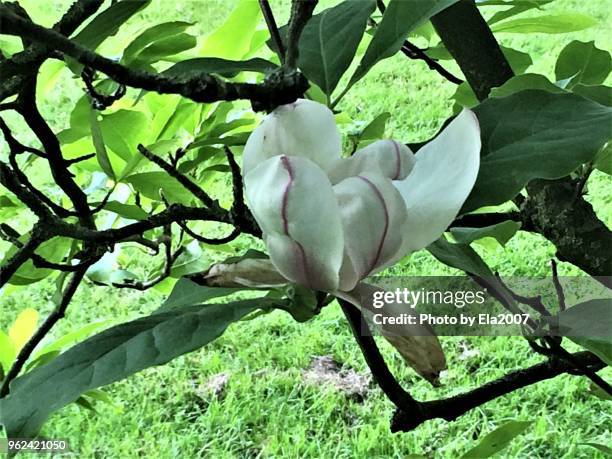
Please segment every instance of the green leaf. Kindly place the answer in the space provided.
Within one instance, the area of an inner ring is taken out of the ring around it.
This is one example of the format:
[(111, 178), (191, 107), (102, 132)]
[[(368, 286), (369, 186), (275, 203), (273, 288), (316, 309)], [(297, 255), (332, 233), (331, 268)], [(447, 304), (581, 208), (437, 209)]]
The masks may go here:
[(111, 321), (107, 320), (90, 323), (64, 335), (51, 343), (45, 346), (31, 357), (36, 359), (50, 352), (61, 351), (70, 346), (82, 340), (93, 333), (93, 332), (110, 325)]
[(151, 0), (123, 0), (115, 3), (98, 15), (89, 23), (75, 36), (71, 39), (93, 51), (107, 38), (117, 33), (120, 26), (136, 13), (148, 5)]
[(560, 53), (555, 66), (555, 76), (557, 81), (566, 80), (572, 80), (566, 87), (570, 87), (579, 83), (586, 85), (595, 85), (603, 83), (612, 70), (612, 59), (609, 52), (603, 50), (596, 47), (594, 41), (588, 42), (583, 42), (575, 40), (567, 45)]
[(519, 75), (513, 77), (507, 81), (501, 86), (497, 88), (493, 88), (489, 97), (502, 98), (518, 92), (530, 89), (536, 89), (554, 93), (565, 93), (565, 91), (548, 80), (544, 75), (528, 73), (527, 74)]
[(507, 447), (511, 440), (512, 440), (528, 428), (533, 423), (530, 421), (510, 421), (486, 435), (478, 445), (463, 455), (461, 459), (478, 458), (487, 458), (492, 456)]
[(428, 246), (427, 249), (436, 259), (445, 264), (454, 268), (485, 278), (493, 278), (494, 276), (490, 269), (478, 254), (468, 244), (455, 244), (448, 242), (443, 236), (436, 241)]
[(349, 86), (361, 79), (378, 61), (392, 56), (399, 51), (409, 33), (436, 14), (454, 4), (458, 0), (390, 0), (384, 15), (377, 27), (373, 37), (357, 69), (351, 78)]
[(527, 90), (499, 99), (489, 99), (474, 109), (480, 123), (482, 139), (481, 165), (476, 183), (461, 212), (468, 212), (483, 206), (500, 204), (512, 198), (531, 180), (536, 178), (553, 179), (562, 177), (570, 173), (580, 165), (592, 160), (610, 137), (610, 124), (612, 120), (612, 109), (603, 106), (573, 94), (555, 94), (538, 90)]
[(612, 456), (612, 448), (609, 447), (605, 445), (591, 442), (587, 442), (583, 443), (579, 443), (579, 445), (582, 445), (591, 447), (603, 453), (607, 456)]
[(206, 57), (213, 56), (233, 60), (240, 60), (249, 52), (252, 40), (255, 30), (261, 19), (261, 13), (258, 2), (251, 0), (240, 0), (238, 4), (227, 19), (224, 24), (207, 37), (199, 51), (200, 55)]
[(480, 228), (458, 227), (451, 228), (450, 231), (456, 241), (462, 244), (468, 244), (479, 239), (490, 237), (494, 238), (503, 246), (513, 237), (520, 228), (521, 224), (512, 220), (508, 220), (497, 224)]
[[(71, 240), (67, 238), (59, 237), (55, 237), (38, 246), (36, 253), (51, 262), (60, 263), (70, 250)], [(9, 283), (13, 285), (26, 285), (38, 282), (53, 273), (55, 271), (44, 268), (36, 268), (30, 259), (23, 264), (19, 268), (11, 278)], [(6, 253), (0, 265), (5, 261), (11, 258), (16, 253), (17, 249), (14, 245)], [(25, 235), (20, 239), (21, 243), (26, 241), (29, 235)]]
[(268, 73), (279, 67), (275, 64), (262, 58), (255, 58), (242, 61), (230, 60), (213, 57), (208, 57), (204, 58), (195, 58), (182, 61), (175, 64), (163, 72), (164, 75), (183, 75), (190, 72), (201, 73), (214, 73), (228, 78), (233, 77), (244, 71), (264, 73)]
[(200, 285), (186, 278), (181, 278), (175, 285), (172, 292), (163, 304), (157, 311), (166, 311), (172, 309), (180, 308), (193, 305), (202, 304), (212, 299), (234, 294), (244, 289), (237, 288), (228, 288), (212, 287)]
[(115, 153), (125, 161), (128, 162), (133, 155), (140, 155), (137, 151), (137, 145), (140, 143), (145, 143), (148, 136), (148, 128), (149, 122), (145, 114), (139, 111), (121, 109), (114, 113), (104, 116), (100, 123), (100, 129), (106, 145)]
[[(495, 12), (487, 22), (491, 26), (496, 23), (508, 18), (522, 13), (535, 8), (541, 9), (541, 7), (548, 3), (552, 2), (552, 0), (520, 0), (522, 1), (504, 2), (497, 2), (497, 5), (504, 6), (510, 6), (512, 7), (502, 11)], [(480, 1), (477, 5), (482, 6), (492, 5), (494, 3), (488, 3), (484, 5)]]
[(589, 16), (577, 13), (569, 13), (565, 14), (537, 16), (537, 17), (514, 19), (497, 23), (491, 28), (494, 33), (544, 33), (553, 34), (564, 33), (582, 30), (593, 26), (597, 24), (596, 20)]
[(123, 53), (122, 62), (129, 66), (132, 61), (136, 60), (141, 52), (150, 45), (161, 40), (175, 36), (183, 32), (194, 23), (179, 21), (173, 21), (171, 22), (161, 23), (148, 28), (135, 38), (125, 49)]
[(612, 175), (612, 143), (608, 143), (598, 154), (595, 160), (594, 164), (596, 168), (609, 175)]
[(120, 202), (114, 201), (108, 201), (104, 207), (104, 210), (116, 213), (123, 218), (134, 220), (142, 220), (148, 218), (149, 215), (141, 208), (135, 205), (125, 204)]
[(331, 95), (340, 79), (351, 63), (366, 27), (367, 20), (376, 7), (376, 2), (372, 0), (351, 0), (343, 2), (316, 15), (308, 22), (300, 38), (299, 47), (299, 66), (307, 77), (318, 85), (327, 95)]
[(12, 341), (7, 334), (0, 330), (0, 370), (3, 370), (4, 374), (8, 372), (14, 361), (16, 357), (16, 351)]
[(383, 138), (385, 132), (386, 124), (391, 116), (390, 112), (384, 112), (380, 114), (365, 127), (362, 131), (359, 136), (359, 141), (374, 140)]
[(105, 146), (98, 119), (98, 112), (90, 107), (89, 111), (90, 113), (91, 134), (93, 143), (96, 151), (96, 158), (102, 170), (107, 176), (115, 181), (116, 177)]
[(563, 335), (568, 337), (573, 341), (594, 353), (599, 357), (608, 365), (612, 365), (612, 335), (609, 333), (612, 328), (612, 299), (595, 299), (580, 303), (564, 311), (560, 312), (557, 316), (559, 328)]
[(181, 355), (198, 349), (220, 336), (228, 326), (258, 308), (275, 306), (279, 302), (265, 299), (255, 299), (223, 304), (193, 305), (161, 312), (113, 327), (84, 341), (59, 356), (50, 363), (20, 377), (12, 382), (9, 396), (0, 400), (0, 419), (9, 437), (34, 437), (50, 414), (78, 399), (80, 395), (90, 390), (118, 381), (146, 368), (163, 364)]
[(170, 176), (165, 172), (161, 171), (155, 171), (153, 172), (144, 172), (131, 175), (125, 178), (124, 182), (131, 184), (134, 188), (144, 196), (155, 201), (162, 201), (160, 191), (166, 199), (174, 203), (190, 203), (193, 199), (193, 195), (187, 190), (174, 178)]
[(150, 65), (151, 64), (188, 50), (193, 48), (198, 44), (195, 36), (185, 33), (181, 33), (176, 35), (164, 38), (156, 41), (140, 52), (135, 58), (131, 65), (136, 66)]
[(612, 106), (612, 88), (608, 86), (598, 85), (593, 86), (589, 86), (578, 84), (571, 88), (571, 91), (593, 101), (609, 107)]

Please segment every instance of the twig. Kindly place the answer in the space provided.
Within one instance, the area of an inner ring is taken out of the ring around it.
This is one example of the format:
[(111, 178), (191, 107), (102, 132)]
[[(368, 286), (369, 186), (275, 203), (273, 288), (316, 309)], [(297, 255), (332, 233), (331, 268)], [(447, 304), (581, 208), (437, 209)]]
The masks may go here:
[(241, 233), (240, 228), (234, 228), (227, 236), (220, 238), (209, 238), (199, 235), (189, 228), (185, 222), (178, 221), (177, 223), (185, 232), (187, 234), (197, 241), (211, 245), (221, 245), (230, 242), (238, 237)]
[[(291, 102), (308, 88), (308, 82), (298, 74), (288, 74), (283, 79), (267, 80), (260, 84), (227, 82), (205, 73), (194, 73), (172, 76), (131, 69), (113, 60), (104, 57), (67, 38), (54, 30), (45, 28), (17, 16), (4, 5), (0, 4), (0, 19), (3, 25), (3, 33), (27, 38), (61, 52), (75, 59), (81, 64), (104, 73), (118, 83), (131, 87), (157, 92), (161, 94), (179, 94), (196, 102), (213, 102), (223, 100), (231, 101), (241, 99), (251, 100), (255, 108), (262, 110)], [(311, 2), (304, 2), (305, 6)]]
[(285, 59), (285, 50), (283, 42), (270, 5), (268, 0), (259, 0), (259, 5), (265, 20), (266, 24), (271, 36), (272, 40), (274, 41), (281, 64), (283, 64)]
[(565, 294), (562, 286), (559, 279), (558, 272), (557, 262), (553, 259), (551, 259), (551, 265), (553, 276), (553, 282), (557, 294), (558, 304), (560, 311), (566, 311), (566, 305)]
[[(415, 60), (423, 60), (428, 66), (430, 70), (434, 70), (446, 79), (451, 82), (458, 85), (463, 83), (463, 80), (455, 76), (435, 60), (428, 56), (425, 51), (413, 44), (407, 40), (405, 40), (401, 48), (402, 53), (409, 58)], [(381, 0), (377, 0), (377, 4), (379, 11), (384, 15), (386, 8), (384, 4)], [(371, 20), (372, 24), (376, 25), (375, 21)]]
[[(527, 368), (514, 371), (496, 380), (492, 381), (466, 393), (442, 399), (424, 402), (420, 402), (421, 410), (420, 415), (409, 412), (404, 412), (397, 410), (393, 418), (391, 428), (392, 432), (406, 432), (414, 429), (428, 420), (437, 419), (443, 419), (450, 422), (470, 411), (497, 398), (533, 384), (565, 374), (573, 371), (574, 365), (565, 361), (555, 360), (549, 360)], [(594, 371), (604, 368), (605, 364), (595, 355), (586, 351), (571, 354), (574, 360)]]
[(51, 329), (60, 319), (64, 317), (66, 310), (87, 270), (88, 265), (83, 267), (73, 274), (63, 294), (60, 302), (56, 309), (50, 314), (34, 334), (27, 342), (21, 350), (12, 366), (8, 372), (0, 388), (0, 398), (5, 397), (10, 391), (9, 386), (12, 381), (17, 377), (34, 350)]
[(409, 393), (402, 388), (389, 369), (385, 362), (384, 358), (380, 352), (373, 337), (369, 331), (369, 327), (358, 309), (343, 299), (338, 298), (338, 301), (351, 328), (354, 337), (360, 347), (369, 368), (375, 380), (387, 397), (391, 401), (401, 410), (411, 415), (418, 416), (422, 415), (419, 402), (414, 399)]
[(185, 175), (181, 173), (173, 166), (157, 155), (147, 149), (142, 144), (138, 144), (138, 151), (148, 159), (157, 165), (175, 179), (185, 188), (189, 191), (205, 205), (212, 209), (219, 209), (218, 204), (201, 188)]
[(304, 28), (312, 16), (312, 14), (319, 0), (292, 0), (291, 14), (288, 26), (287, 41), (287, 48), (284, 61), (286, 70), (290, 73), (297, 68), (297, 63), (299, 55), (299, 39)]
[(184, 246), (179, 247), (175, 252), (172, 252), (172, 237), (169, 224), (164, 227), (164, 241), (161, 243), (164, 245), (165, 261), (163, 272), (157, 277), (148, 281), (135, 282), (113, 283), (111, 285), (116, 288), (127, 288), (142, 291), (148, 290), (161, 282), (170, 276), (172, 268), (178, 257), (184, 252), (185, 248)]

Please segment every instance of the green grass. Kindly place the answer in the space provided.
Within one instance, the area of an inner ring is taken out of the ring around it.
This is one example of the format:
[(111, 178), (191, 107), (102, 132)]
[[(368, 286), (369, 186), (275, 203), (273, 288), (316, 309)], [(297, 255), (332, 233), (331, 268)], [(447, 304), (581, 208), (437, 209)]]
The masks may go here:
[[(373, 384), (363, 401), (351, 399), (327, 386), (310, 384), (301, 377), (313, 356), (329, 355), (348, 368), (368, 372), (339, 309), (334, 304), (306, 324), (295, 323), (287, 314), (279, 312), (233, 325), (224, 336), (207, 347), (160, 367), (149, 369), (106, 389), (121, 408), (98, 404), (98, 415), (71, 405), (50, 418), (42, 433), (49, 438), (67, 438), (79, 457), (396, 457), (422, 453), (430, 457), (456, 458), (469, 449), (486, 433), (510, 419), (533, 420), (533, 424), (502, 453), (503, 457), (563, 458), (604, 457), (579, 442), (609, 443), (612, 424), (608, 405), (587, 393), (588, 381), (566, 375), (522, 390), (478, 408), (454, 422), (432, 421), (407, 434), (391, 434), (387, 428), (393, 407)], [(451, 112), (453, 85), (427, 70), (426, 65), (397, 56), (382, 63), (345, 98), (340, 106), (358, 119), (369, 120), (384, 110), (392, 113), (388, 134), (406, 141), (428, 139)], [(404, 385), (420, 400), (454, 394), (477, 386), (508, 371), (538, 361), (523, 339), (517, 337), (443, 338), (449, 369), (443, 388), (433, 389), (415, 375), (386, 343), (381, 343), (385, 356)], [(98, 319), (128, 320), (156, 309), (164, 298), (156, 291), (141, 293), (82, 285), (64, 321), (57, 327), (56, 334)], [(599, 18), (600, 27), (567, 35), (500, 36), (502, 42), (531, 53), (536, 63), (532, 70), (550, 75), (559, 50), (572, 39), (595, 40), (599, 46), (610, 50), (605, 3), (559, 0), (547, 8), (554, 11), (576, 10)], [(480, 251), (490, 265), (505, 275), (540, 275), (546, 273), (555, 248), (539, 236), (520, 234), (504, 250)], [(156, 2), (143, 14), (147, 21), (157, 22), (175, 19), (194, 21), (202, 33), (219, 24), (235, 1), (208, 0), (197, 2)], [(34, 307), (42, 313), (51, 310), (52, 283), (47, 281), (0, 296), (0, 328), (5, 329), (23, 307)], [(45, 112), (58, 128), (67, 120), (66, 106), (75, 98), (71, 82), (61, 82), (49, 96)], [(441, 275), (454, 273), (425, 253), (417, 253), (392, 273), (410, 275)], [(589, 183), (591, 198), (600, 217), (612, 224), (610, 181), (606, 175), (594, 174)], [(210, 378), (223, 372), (230, 377), (222, 397), (215, 397), (200, 390)], [(66, 2), (29, 2), (40, 8), (47, 25)], [(480, 351), (477, 356), (461, 361), (463, 344)], [(576, 268), (562, 263), (562, 274), (578, 274)], [(288, 1), (280, 5), (285, 17)], [(457, 66), (448, 66), (458, 75)]]

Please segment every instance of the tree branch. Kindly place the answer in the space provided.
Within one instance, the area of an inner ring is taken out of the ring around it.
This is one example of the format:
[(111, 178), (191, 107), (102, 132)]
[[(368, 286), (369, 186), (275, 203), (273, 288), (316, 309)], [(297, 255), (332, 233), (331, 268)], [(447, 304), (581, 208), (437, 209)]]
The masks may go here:
[(345, 315), (353, 333), (354, 337), (360, 348), (376, 382), (388, 398), (403, 412), (410, 413), (410, 415), (420, 415), (420, 404), (406, 391), (402, 388), (389, 369), (385, 362), (384, 358), (380, 352), (373, 336), (368, 331), (369, 328), (359, 309), (343, 299), (337, 298), (342, 310)]
[[(612, 233), (596, 215), (590, 203), (576, 193), (576, 183), (570, 177), (556, 180), (533, 180), (526, 186), (528, 197), (517, 203), (520, 207), (520, 216), (524, 228), (540, 233), (557, 247), (557, 259), (572, 263), (608, 287), (612, 289)], [(461, 0), (433, 17), (432, 22), (443, 43), (459, 65), (479, 100), (484, 100), (492, 88), (500, 86), (514, 75), (493, 34), (473, 1), (469, 0)]]
[[(492, 381), (466, 393), (442, 399), (420, 403), (421, 410), (420, 414), (411, 412), (396, 411), (392, 421), (391, 432), (406, 432), (414, 429), (428, 420), (437, 419), (443, 419), (450, 422), (470, 411), (497, 398), (541, 381), (554, 378), (565, 373), (571, 373), (575, 366), (562, 360), (549, 360), (527, 368), (514, 371), (496, 380)], [(601, 370), (605, 365), (599, 358), (590, 352), (585, 351), (572, 354), (573, 358), (593, 371)]]
[(302, 32), (307, 23), (310, 19), (319, 0), (292, 0), (291, 14), (288, 26), (287, 39), (287, 47), (284, 64), (289, 74), (296, 69), (299, 55), (299, 40)]
[(10, 392), (9, 385), (16, 378), (37, 346), (58, 321), (64, 317), (67, 308), (83, 278), (90, 263), (73, 274), (63, 294), (60, 302), (56, 309), (52, 312), (20, 351), (13, 365), (7, 374), (0, 388), (0, 398), (4, 397)]
[(274, 15), (268, 0), (259, 0), (259, 5), (265, 20), (266, 24), (271, 36), (277, 50), (277, 53), (282, 64), (284, 63), (285, 55), (285, 50), (283, 42), (279, 32), (279, 30), (275, 20)]
[(301, 75), (294, 73), (259, 84), (226, 82), (206, 73), (194, 73), (172, 76), (131, 69), (113, 60), (104, 57), (67, 38), (56, 31), (39, 26), (14, 14), (4, 5), (0, 4), (0, 19), (3, 33), (30, 39), (73, 58), (83, 65), (102, 72), (118, 83), (128, 86), (157, 92), (161, 94), (179, 94), (196, 102), (213, 102), (221, 100), (231, 101), (241, 99), (250, 100), (254, 105), (254, 109), (264, 109), (292, 102), (307, 89), (308, 83)]

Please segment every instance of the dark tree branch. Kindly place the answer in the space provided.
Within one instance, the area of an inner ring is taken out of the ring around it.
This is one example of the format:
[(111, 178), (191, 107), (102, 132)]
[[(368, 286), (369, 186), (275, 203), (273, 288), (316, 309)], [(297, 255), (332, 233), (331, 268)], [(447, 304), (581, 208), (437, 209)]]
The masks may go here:
[[(496, 225), (505, 222), (509, 220), (517, 222), (521, 222), (520, 217), (520, 213), (516, 211), (509, 211), (511, 212), (499, 213), (488, 213), (466, 214), (454, 220), (450, 227), (464, 227), (481, 228)], [(522, 226), (521, 229), (526, 230)]]
[(163, 272), (156, 278), (146, 281), (129, 282), (119, 283), (112, 283), (111, 286), (118, 288), (127, 288), (142, 291), (148, 290), (161, 282), (170, 276), (172, 268), (178, 257), (185, 251), (185, 247), (179, 247), (176, 251), (172, 252), (172, 241), (170, 225), (166, 225), (164, 228), (164, 238), (163, 242), (165, 259)]
[(285, 55), (285, 50), (283, 42), (279, 32), (279, 30), (275, 20), (274, 15), (268, 0), (259, 0), (259, 5), (265, 20), (266, 24), (271, 36), (277, 50), (277, 53), (282, 64), (284, 63)]
[[(414, 60), (422, 60), (428, 65), (429, 69), (435, 71), (450, 82), (459, 85), (464, 81), (455, 76), (435, 60), (431, 58), (421, 49), (407, 40), (405, 40), (401, 48), (402, 53), (407, 57)], [(380, 12), (384, 14), (386, 10), (383, 0), (377, 0), (377, 6)], [(376, 22), (372, 19), (369, 20), (376, 26)]]
[(39, 246), (49, 238), (40, 230), (38, 226), (35, 226), (29, 240), (19, 248), (15, 254), (1, 265), (0, 266), (0, 288), (4, 286), (23, 264), (30, 259), (32, 255)]
[(75, 59), (83, 65), (104, 73), (118, 83), (128, 86), (157, 92), (161, 94), (180, 94), (196, 102), (213, 102), (221, 100), (231, 101), (241, 99), (250, 100), (256, 109), (264, 109), (292, 102), (307, 89), (308, 83), (301, 75), (294, 73), (259, 84), (226, 82), (208, 74), (202, 73), (171, 76), (130, 69), (115, 61), (104, 57), (84, 47), (53, 30), (45, 28), (17, 16), (0, 3), (0, 19), (3, 33), (27, 38), (45, 45), (49, 48), (59, 51)]
[(310, 19), (319, 0), (292, 0), (291, 14), (288, 26), (287, 39), (287, 47), (284, 64), (289, 73), (296, 69), (299, 55), (299, 40), (302, 32), (307, 23)]
[[(437, 419), (443, 419), (450, 422), (470, 411), (497, 398), (541, 381), (554, 378), (565, 373), (570, 374), (575, 366), (565, 361), (555, 360), (548, 360), (527, 368), (514, 371), (498, 379), (465, 393), (447, 398), (432, 401), (420, 402), (421, 410), (420, 414), (410, 412), (396, 411), (392, 421), (391, 428), (392, 432), (406, 432), (414, 429), (428, 420)], [(596, 355), (585, 351), (571, 355), (575, 360), (592, 371), (598, 371), (606, 366)]]
[(556, 260), (551, 259), (551, 267), (553, 275), (553, 281), (557, 295), (558, 303), (560, 311), (565, 311), (566, 307), (565, 294), (562, 285), (560, 284)]
[(471, 87), (479, 100), (485, 99), (492, 88), (500, 86), (514, 75), (512, 70), (488, 25), (480, 14), (476, 5), (472, 0), (461, 0), (453, 5), (434, 16), (431, 21), (442, 41), (461, 69)]
[[(581, 196), (576, 194), (577, 184), (570, 177), (556, 180), (533, 180), (526, 186), (528, 197), (514, 200), (519, 206), (521, 220), (524, 228), (540, 233), (557, 247), (556, 255), (559, 260), (572, 263), (608, 287), (612, 289), (612, 233), (596, 215), (590, 203)], [(459, 65), (479, 100), (484, 100), (492, 88), (500, 86), (514, 75), (495, 38), (474, 2), (470, 0), (461, 0), (432, 18), (432, 23), (445, 46)]]
[(20, 351), (13, 365), (7, 374), (0, 388), (0, 398), (4, 397), (10, 392), (9, 385), (16, 378), (37, 346), (58, 321), (64, 317), (67, 308), (84, 276), (87, 269), (91, 264), (90, 262), (73, 274), (66, 288), (63, 293), (62, 298), (56, 309), (52, 312)]
[(221, 210), (217, 202), (212, 199), (207, 193), (189, 178), (185, 175), (181, 173), (172, 165), (150, 151), (140, 144), (138, 146), (138, 151), (149, 160), (154, 163), (174, 178), (186, 189), (190, 192), (205, 205), (210, 208), (218, 211)]
[[(16, 54), (9, 59), (0, 62), (0, 75), (2, 75), (2, 82), (0, 82), (0, 100), (3, 100), (19, 92), (25, 83), (31, 76), (35, 75), (43, 61), (54, 53), (43, 44), (30, 46), (22, 52)], [(63, 35), (68, 36), (72, 34), (82, 23), (95, 13), (104, 2), (104, 0), (77, 0), (72, 4), (68, 10), (54, 26), (53, 29)], [(0, 17), (0, 30), (4, 31), (4, 24)]]
[(74, 180), (63, 157), (59, 141), (47, 123), (39, 112), (36, 101), (36, 79), (34, 78), (27, 83), (18, 98), (18, 111), (32, 130), (43, 146), (55, 183), (61, 188), (71, 201), (77, 214), (80, 224), (89, 228), (95, 228), (95, 223), (89, 207), (86, 194)]
[(225, 244), (232, 241), (238, 237), (241, 233), (240, 228), (234, 228), (227, 236), (220, 238), (209, 238), (199, 235), (189, 228), (185, 222), (180, 222), (176, 222), (185, 232), (187, 234), (197, 241), (211, 245), (220, 245)]
[(368, 326), (359, 309), (343, 299), (337, 298), (338, 301), (348, 321), (354, 336), (360, 348), (376, 382), (388, 398), (403, 412), (409, 413), (412, 417), (422, 415), (419, 403), (406, 391), (402, 388), (389, 369), (382, 355), (379, 350), (374, 338), (368, 331)]

